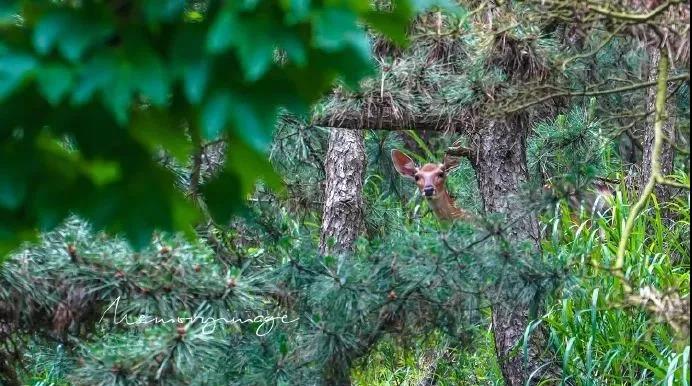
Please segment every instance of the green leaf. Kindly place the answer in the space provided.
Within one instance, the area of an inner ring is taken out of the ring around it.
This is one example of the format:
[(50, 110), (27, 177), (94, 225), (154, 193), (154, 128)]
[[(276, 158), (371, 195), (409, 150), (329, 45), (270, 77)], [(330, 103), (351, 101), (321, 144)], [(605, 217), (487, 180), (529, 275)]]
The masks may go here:
[(275, 45), (281, 34), (273, 20), (261, 14), (253, 18), (249, 16), (238, 17), (233, 10), (226, 8), (216, 19), (210, 30), (206, 45), (211, 53), (221, 53), (232, 47), (236, 47), (236, 52), (244, 71), (245, 78), (250, 81), (256, 80), (263, 76), (272, 64)]
[(357, 15), (348, 9), (332, 8), (327, 8), (313, 14), (314, 31), (313, 35), (316, 45), (327, 50), (334, 51), (341, 48), (355, 40), (364, 38), (364, 32), (357, 27)]
[(184, 91), (186, 96), (190, 103), (197, 104), (201, 101), (208, 81), (210, 66), (208, 60), (200, 59), (187, 65), (184, 71)]
[(86, 49), (98, 42), (102, 43), (105, 38), (113, 31), (112, 27), (91, 16), (89, 19), (78, 14), (59, 11), (58, 12), (50, 13), (45, 16), (37, 23), (32, 37), (34, 46), (38, 53), (45, 55), (50, 52), (55, 45), (57, 44), (59, 50), (64, 57), (71, 61), (76, 61), (81, 58)]
[(111, 183), (120, 179), (121, 174), (119, 165), (116, 161), (100, 159), (86, 160), (79, 150), (70, 149), (64, 141), (52, 135), (48, 132), (44, 130), (37, 138), (36, 144), (38, 148), (44, 151), (48, 154), (56, 161), (56, 166), (61, 168), (63, 178), (67, 177), (73, 180), (78, 179), (78, 173), (85, 175), (97, 186), (102, 186)]
[(316, 46), (331, 54), (331, 59), (334, 66), (343, 75), (343, 79), (349, 87), (356, 87), (359, 80), (370, 72), (372, 59), (370, 53), (370, 44), (364, 30), (357, 23), (357, 16), (351, 10), (336, 8), (329, 8), (313, 14), (313, 38)]
[(27, 180), (23, 176), (24, 171), (22, 165), (15, 165), (11, 162), (14, 160), (3, 157), (0, 163), (0, 207), (11, 210), (17, 209), (24, 201), (27, 191)]
[(286, 12), (286, 20), (287, 24), (293, 24), (298, 23), (304, 21), (309, 17), (310, 11), (310, 0), (281, 0), (281, 4)]
[(128, 120), (130, 102), (133, 92), (131, 81), (131, 77), (127, 75), (129, 71), (126, 69), (120, 69), (120, 71), (116, 72), (112, 83), (102, 89), (101, 97), (104, 104), (111, 112), (119, 125), (124, 125)]
[(54, 106), (58, 104), (62, 98), (68, 91), (71, 87), (73, 83), (73, 76), (71, 71), (68, 67), (60, 65), (46, 65), (39, 68), (36, 75), (39, 89), (49, 103)]
[(114, 161), (98, 160), (92, 160), (94, 161), (85, 162), (83, 169), (89, 176), (93, 183), (97, 186), (104, 186), (120, 179), (121, 176), (120, 167), (118, 163)]
[(233, 171), (239, 178), (241, 195), (245, 198), (254, 191), (256, 180), (261, 180), (271, 189), (278, 190), (282, 188), (282, 180), (274, 170), (265, 153), (256, 150), (249, 146), (243, 141), (231, 139), (228, 146), (226, 168)]
[(10, 52), (0, 56), (0, 101), (12, 93), (13, 93), (16, 87), (19, 86), (24, 79), (36, 66), (38, 62), (30, 55)]
[(236, 97), (232, 100), (231, 117), (234, 124), (233, 128), (235, 133), (246, 143), (257, 151), (264, 151), (270, 143), (275, 121), (276, 111), (267, 110), (267, 103), (262, 103), (262, 101)]
[[(150, 240), (152, 229), (187, 231), (189, 235), (200, 212), (175, 188), (174, 177), (151, 158), (163, 147), (180, 161), (188, 160), (191, 149), (184, 122), (208, 140), (225, 134), (231, 137), (224, 178), (209, 184), (213, 208), (238, 210), (259, 179), (275, 189), (282, 185), (267, 159), (266, 149), (272, 137), (278, 108), (306, 111), (339, 78), (354, 86), (371, 67), (367, 35), (358, 23), (369, 9), (367, 0), (320, 4), (309, 0), (298, 0), (225, 2), (200, 8), (182, 0), (144, 1), (116, 9), (108, 2), (47, 2), (14, 2), (11, 13), (21, 7), (21, 16), (11, 14), (0, 47), (0, 117), (7, 135), (18, 128), (28, 146), (12, 144), (22, 164), (31, 166), (18, 177), (1, 176), (0, 209), (7, 232), (0, 235), (0, 244), (33, 234), (35, 229), (52, 227), (73, 211), (108, 231), (123, 232), (139, 246)], [(274, 48), (285, 50), (289, 62), (283, 66), (274, 65)], [(394, 24), (381, 19), (381, 30), (395, 29)], [(145, 103), (133, 108), (133, 100), (141, 94)], [(185, 14), (200, 13), (193, 23)], [(43, 54), (47, 60), (35, 59)]]
[(33, 39), (33, 43), (35, 48), (38, 53), (44, 55), (50, 52), (53, 47), (59, 39), (65, 29), (69, 28), (70, 24), (70, 19), (68, 14), (62, 13), (56, 13), (52, 14), (49, 14), (41, 19), (34, 28)]
[(203, 138), (207, 140), (213, 140), (219, 137), (228, 121), (228, 114), (231, 107), (232, 100), (230, 92), (226, 91), (219, 91), (212, 95), (205, 104), (202, 111), (200, 124), (201, 126)]
[(185, 12), (184, 17), (185, 21), (192, 22), (200, 22), (204, 19), (204, 15), (198, 11), (194, 10), (189, 10)]
[[(275, 45), (275, 41), (272, 36), (267, 34), (269, 26), (262, 26), (253, 22), (252, 29), (247, 31), (247, 35), (240, 37), (237, 44), (239, 57), (244, 70), (245, 79), (249, 81), (254, 81), (262, 77), (270, 67), (273, 61), (273, 56)], [(254, 35), (254, 40), (250, 37)]]
[(211, 73), (212, 63), (211, 58), (207, 57), (204, 48), (199, 43), (205, 39), (205, 31), (195, 26), (187, 26), (187, 28), (181, 30), (172, 41), (171, 50), (173, 73), (183, 80), (183, 90), (188, 101), (193, 104), (198, 104), (202, 101), (208, 82), (209, 77)]
[(211, 53), (219, 53), (224, 51), (231, 47), (237, 23), (235, 11), (226, 6), (215, 19), (210, 29), (206, 42), (207, 50)]
[(85, 51), (90, 47), (96, 44), (102, 44), (106, 37), (110, 35), (113, 30), (112, 26), (106, 25), (95, 19), (87, 20), (85, 19), (71, 18), (69, 26), (63, 30), (58, 43), (59, 50), (64, 57), (69, 60), (74, 62), (80, 60)]
[(185, 0), (147, 0), (143, 2), (142, 6), (146, 20), (150, 22), (171, 21), (175, 20), (177, 18), (182, 16), (186, 4)]
[(251, 11), (255, 9), (260, 2), (260, 0), (242, 0), (240, 1), (241, 5), (241, 9), (245, 11)]
[(247, 94), (242, 97), (228, 91), (218, 91), (206, 102), (201, 114), (202, 137), (207, 140), (213, 140), (219, 137), (229, 123), (232, 123), (233, 132), (246, 143), (257, 151), (264, 151), (270, 143), (276, 117), (276, 111), (267, 100)]
[(8, 25), (13, 23), (15, 16), (19, 14), (19, 5), (15, 2), (3, 2), (0, 6), (0, 26)]
[(86, 103), (91, 99), (93, 95), (97, 90), (106, 88), (112, 83), (116, 74), (115, 72), (116, 62), (113, 56), (109, 54), (103, 53), (89, 60), (82, 68), (77, 77), (78, 81), (73, 90), (71, 102), (78, 105)]
[(214, 180), (210, 181), (202, 186), (201, 190), (212, 217), (218, 221), (224, 222), (229, 220), (231, 215), (239, 211), (243, 204), (244, 198), (241, 194), (239, 187), (240, 183), (240, 177), (229, 168), (225, 168)]
[(131, 68), (132, 70), (131, 81), (155, 106), (161, 106), (165, 104), (167, 100), (169, 91), (168, 76), (167, 71), (156, 54), (146, 47), (137, 46), (130, 48), (128, 57), (131, 61)]
[(144, 111), (136, 112), (133, 117), (130, 127), (130, 132), (134, 139), (145, 146), (152, 154), (156, 154), (162, 147), (180, 162), (183, 163), (187, 162), (192, 150), (192, 143), (186, 138), (180, 123), (175, 120), (174, 115), (162, 110), (149, 109)]
[(373, 28), (400, 45), (405, 45), (407, 42), (406, 29), (410, 18), (412, 14), (408, 8), (401, 6), (397, 6), (393, 12), (371, 11), (363, 16), (364, 20)]
[(238, 212), (244, 205), (249, 195), (254, 191), (257, 180), (261, 180), (270, 188), (277, 190), (282, 189), (282, 181), (269, 162), (265, 154), (256, 151), (238, 139), (231, 138), (229, 141), (225, 167), (218, 177), (202, 186), (201, 190), (213, 217), (218, 221), (227, 221), (231, 215)]
[(287, 56), (290, 61), (298, 66), (304, 66), (307, 62), (307, 54), (306, 49), (302, 41), (296, 34), (292, 33), (287, 33), (282, 35), (278, 43), (280, 47), (286, 51)]

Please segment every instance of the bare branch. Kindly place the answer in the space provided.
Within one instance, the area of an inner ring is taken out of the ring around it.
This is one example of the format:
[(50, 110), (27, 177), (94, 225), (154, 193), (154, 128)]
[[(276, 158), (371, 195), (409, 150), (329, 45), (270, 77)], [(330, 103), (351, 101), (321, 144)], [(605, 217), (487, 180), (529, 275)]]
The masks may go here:
[(647, 13), (640, 14), (634, 13), (621, 12), (604, 8), (591, 2), (588, 3), (588, 9), (595, 12), (612, 18), (635, 22), (645, 22), (653, 18), (667, 9), (671, 6), (683, 3), (683, 0), (669, 0)]
[(423, 131), (427, 130), (432, 131), (444, 131), (449, 130), (456, 125), (448, 122), (438, 121), (417, 120), (413, 121), (406, 120), (380, 119), (373, 117), (364, 118), (342, 117), (338, 118), (330, 115), (324, 115), (317, 118), (310, 123), (315, 126), (347, 129), (354, 130), (382, 130), (393, 131), (410, 130)]
[[(657, 85), (657, 81), (650, 81), (626, 86), (603, 90), (587, 91), (580, 91), (572, 90), (553, 93), (534, 100), (523, 104), (513, 108), (501, 110), (501, 112), (506, 114), (518, 112), (527, 108), (547, 101), (554, 98), (561, 97), (592, 96), (608, 95), (633, 91)], [(667, 82), (682, 81), (689, 79), (689, 73), (685, 73), (668, 78)]]

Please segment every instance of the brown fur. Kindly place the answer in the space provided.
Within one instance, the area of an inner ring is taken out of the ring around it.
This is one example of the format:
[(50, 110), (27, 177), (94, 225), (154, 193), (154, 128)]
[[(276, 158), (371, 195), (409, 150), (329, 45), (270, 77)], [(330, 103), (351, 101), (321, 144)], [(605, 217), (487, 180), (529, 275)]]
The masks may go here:
[[(449, 194), (445, 185), (447, 173), (458, 166), (458, 160), (446, 157), (442, 164), (428, 163), (418, 168), (412, 159), (400, 151), (395, 149), (391, 155), (395, 168), (400, 174), (406, 178), (414, 180), (422, 196), (425, 197), (434, 213), (439, 220), (448, 221), (459, 219), (471, 219), (472, 215), (463, 209), (457, 207), (454, 201)], [(425, 194), (430, 192), (433, 194)]]

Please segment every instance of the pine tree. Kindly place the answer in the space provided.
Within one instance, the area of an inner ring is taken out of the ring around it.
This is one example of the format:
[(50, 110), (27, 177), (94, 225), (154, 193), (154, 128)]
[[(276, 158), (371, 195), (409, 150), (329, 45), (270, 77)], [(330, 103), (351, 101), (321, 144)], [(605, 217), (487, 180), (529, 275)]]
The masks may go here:
[[(76, 216), (13, 255), (0, 269), (0, 381), (12, 385), (22, 384), (29, 373), (50, 373), (75, 385), (340, 385), (349, 383), (353, 366), (386, 338), (403, 339), (434, 333), (444, 334), (445, 344), (460, 350), (473, 349), (474, 311), (492, 309), (490, 315), (500, 367), (507, 384), (524, 384), (528, 378), (550, 382), (563, 375), (551, 348), (559, 345), (533, 319), (539, 316), (545, 299), (574, 280), (582, 251), (569, 243), (560, 250), (542, 251), (543, 236), (561, 237), (539, 227), (538, 218), (598, 177), (617, 177), (619, 169), (610, 114), (645, 102), (645, 87), (638, 84), (635, 95), (620, 91), (594, 96), (586, 94), (622, 84), (611, 76), (641, 67), (640, 53), (627, 35), (609, 37), (609, 17), (571, 2), (469, 2), (462, 12), (433, 12), (419, 15), (409, 28), (410, 46), (401, 47), (373, 32), (370, 43), (380, 72), (354, 89), (341, 84), (317, 106), (311, 119), (284, 113), (279, 121), (269, 157), (287, 188), (276, 192), (261, 184), (253, 190), (245, 215), (225, 224), (208, 218), (197, 228), (198, 240), (193, 243), (178, 235), (156, 233), (146, 248), (134, 251), (124, 239), (97, 231)], [(459, 201), (480, 216), (479, 222), (441, 226), (394, 173), (388, 157), (390, 150), (408, 144), (432, 161), (461, 136), (467, 150), (459, 172), (449, 177)], [(205, 198), (228, 157), (235, 157), (233, 138), (222, 137), (210, 142), (189, 138), (194, 151), (187, 163), (163, 153), (159, 161), (177, 174), (180, 187), (206, 212)], [(228, 323), (218, 318), (249, 320), (257, 316), (286, 316), (288, 323), (276, 322), (271, 332), (260, 322)], [(130, 326), (118, 320), (128, 314), (135, 321), (141, 313), (171, 321)], [(342, 180), (349, 181), (346, 191), (354, 206), (332, 198)], [(444, 365), (443, 351), (429, 350)], [(549, 181), (554, 192), (536, 189)], [(579, 11), (589, 19), (574, 21)], [(377, 2), (376, 7), (389, 8), (389, 2)], [(208, 324), (194, 316), (213, 318)], [(673, 83), (685, 78), (673, 75)]]
[[(391, 50), (386, 42), (376, 43), (381, 79), (373, 79), (354, 93), (335, 92), (315, 121), (321, 125), (354, 129), (388, 129), (445, 130), (461, 134), (468, 140), (470, 160), (474, 167), (485, 211), (504, 215), (509, 226), (510, 243), (533, 242), (535, 253), (541, 253), (538, 241), (541, 237), (534, 212), (526, 211), (521, 202), (513, 199), (529, 181), (526, 160), (526, 141), (531, 121), (543, 119), (567, 102), (566, 97), (592, 94), (573, 90), (580, 87), (589, 88), (598, 84), (598, 74), (581, 71), (579, 65), (567, 70), (567, 62), (582, 59), (587, 63), (595, 53), (585, 53), (573, 45), (559, 43), (569, 38), (570, 29), (593, 30), (597, 28), (616, 29), (605, 39), (605, 45), (623, 27), (634, 29), (642, 22), (655, 17), (630, 18), (596, 5), (565, 2), (506, 3), (484, 2), (461, 17), (436, 13), (421, 17), (412, 28), (413, 45), (405, 51)], [(526, 367), (520, 357), (509, 355), (529, 326), (528, 304), (506, 301), (494, 308), (493, 324), (499, 359), (507, 384), (523, 384), (530, 374), (551, 378), (556, 373), (546, 358), (539, 358), (547, 337), (539, 329)], [(587, 15), (584, 20), (565, 18), (565, 14), (576, 15), (580, 12)], [(663, 26), (667, 31), (680, 32), (682, 25)], [(683, 50), (688, 41), (682, 38), (674, 44)], [(611, 27), (609, 22), (625, 19), (621, 26)], [(620, 90), (607, 90), (602, 94), (617, 94)], [(684, 17), (672, 19), (679, 23)]]

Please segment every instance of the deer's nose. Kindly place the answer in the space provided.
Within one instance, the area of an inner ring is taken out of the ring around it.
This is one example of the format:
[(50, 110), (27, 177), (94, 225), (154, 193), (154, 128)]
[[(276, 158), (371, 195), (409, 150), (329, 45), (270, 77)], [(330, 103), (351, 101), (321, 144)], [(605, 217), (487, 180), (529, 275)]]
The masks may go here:
[(426, 186), (423, 191), (425, 196), (433, 196), (435, 190), (434, 187), (430, 186)]

